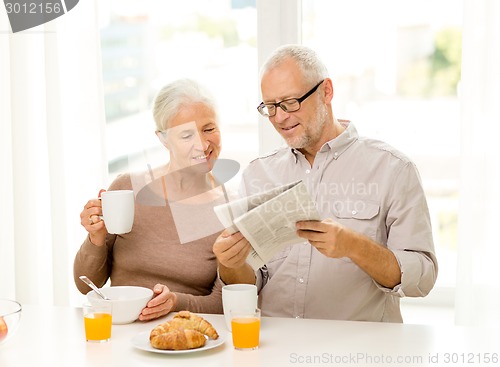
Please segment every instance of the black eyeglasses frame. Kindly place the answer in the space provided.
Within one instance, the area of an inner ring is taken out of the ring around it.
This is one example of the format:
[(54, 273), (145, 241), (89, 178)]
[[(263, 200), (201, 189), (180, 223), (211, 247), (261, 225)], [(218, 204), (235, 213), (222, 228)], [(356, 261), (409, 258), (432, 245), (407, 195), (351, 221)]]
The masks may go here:
[[(315, 92), (318, 88), (324, 81), (326, 79), (323, 79), (310, 90), (302, 96), (298, 98), (291, 98), (283, 100), (279, 102), (273, 103), (274, 102), (268, 103), (261, 102), (257, 109), (262, 116), (267, 117), (272, 117), (276, 115), (277, 107), (279, 107), (285, 112), (295, 112), (299, 110), (302, 102)], [(298, 105), (298, 108), (292, 111), (287, 108), (283, 103), (290, 103), (290, 101), (297, 101)], [(274, 106), (274, 112), (272, 115), (264, 112), (264, 108), (269, 106)]]

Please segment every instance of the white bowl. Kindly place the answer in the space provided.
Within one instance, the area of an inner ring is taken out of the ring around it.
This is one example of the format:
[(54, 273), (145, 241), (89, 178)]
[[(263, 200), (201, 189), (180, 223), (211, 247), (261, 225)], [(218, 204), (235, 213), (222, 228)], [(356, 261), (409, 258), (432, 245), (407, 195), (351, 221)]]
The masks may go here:
[(87, 295), (88, 301), (92, 304), (99, 302), (112, 302), (112, 324), (124, 324), (131, 323), (137, 320), (142, 310), (152, 298), (153, 294), (152, 290), (148, 288), (135, 286), (114, 286), (99, 289), (105, 296), (111, 300), (107, 301), (104, 300), (92, 290)]
[(22, 309), (21, 304), (15, 301), (11, 300), (4, 299), (0, 299), (0, 345), (12, 336), (16, 330), (20, 322), (21, 315)]

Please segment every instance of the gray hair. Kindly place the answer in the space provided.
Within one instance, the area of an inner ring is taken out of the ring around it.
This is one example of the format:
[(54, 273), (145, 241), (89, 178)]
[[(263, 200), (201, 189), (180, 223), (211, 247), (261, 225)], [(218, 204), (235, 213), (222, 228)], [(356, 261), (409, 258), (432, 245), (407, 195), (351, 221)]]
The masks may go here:
[(213, 110), (217, 116), (217, 112), (215, 100), (210, 92), (196, 81), (187, 78), (174, 81), (164, 86), (157, 94), (153, 103), (153, 115), (156, 125), (156, 131), (162, 131), (167, 129), (170, 121), (180, 110), (183, 107), (198, 103), (203, 104)]
[(262, 67), (260, 74), (261, 78), (265, 73), (278, 66), (286, 60), (291, 59), (296, 62), (306, 81), (311, 83), (316, 83), (321, 80), (329, 77), (328, 70), (314, 50), (302, 45), (291, 44), (289, 45), (284, 45), (277, 48), (269, 57)]

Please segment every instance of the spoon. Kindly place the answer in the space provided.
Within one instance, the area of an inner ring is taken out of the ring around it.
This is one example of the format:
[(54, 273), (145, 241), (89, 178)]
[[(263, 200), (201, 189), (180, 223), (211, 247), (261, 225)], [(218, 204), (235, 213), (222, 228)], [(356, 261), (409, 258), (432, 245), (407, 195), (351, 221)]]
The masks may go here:
[(86, 276), (80, 276), (79, 278), (85, 283), (93, 289), (99, 296), (105, 300), (109, 300), (109, 298), (105, 296), (95, 284)]

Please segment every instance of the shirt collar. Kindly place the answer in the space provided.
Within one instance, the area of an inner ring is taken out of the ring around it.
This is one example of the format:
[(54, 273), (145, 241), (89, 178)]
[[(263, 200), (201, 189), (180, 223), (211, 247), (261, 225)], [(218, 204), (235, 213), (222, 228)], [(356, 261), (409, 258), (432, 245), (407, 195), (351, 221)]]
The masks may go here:
[[(324, 144), (318, 152), (325, 152), (329, 150), (333, 151), (334, 159), (338, 159), (348, 148), (352, 144), (357, 140), (359, 136), (357, 131), (354, 125), (351, 121), (347, 120), (337, 120), (346, 128), (340, 135)], [(294, 148), (290, 148), (295, 158), (296, 164), (299, 156), (304, 156), (301, 152)]]

